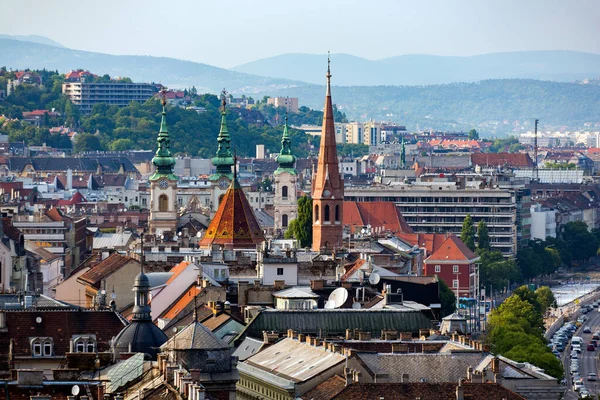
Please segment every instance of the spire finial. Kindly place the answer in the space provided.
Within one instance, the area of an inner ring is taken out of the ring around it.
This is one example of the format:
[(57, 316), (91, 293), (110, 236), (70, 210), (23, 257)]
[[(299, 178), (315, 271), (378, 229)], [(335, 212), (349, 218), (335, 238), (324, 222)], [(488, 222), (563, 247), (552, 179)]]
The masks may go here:
[(227, 92), (225, 88), (224, 88), (221, 93), (222, 107), (221, 112), (224, 113), (225, 113), (226, 109), (226, 104)]
[(326, 96), (330, 96), (331, 95), (330, 84), (331, 75), (330, 70), (330, 51), (328, 51), (328, 65), (326, 77), (327, 79), (327, 83)]

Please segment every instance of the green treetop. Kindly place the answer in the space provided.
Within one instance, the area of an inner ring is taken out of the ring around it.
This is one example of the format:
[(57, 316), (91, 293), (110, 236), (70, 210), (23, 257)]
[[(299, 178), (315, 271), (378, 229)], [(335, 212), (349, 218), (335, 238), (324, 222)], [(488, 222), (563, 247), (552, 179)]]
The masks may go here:
[(170, 148), (170, 139), (166, 122), (166, 101), (163, 97), (162, 104), (162, 117), (157, 143), (158, 147), (154, 157), (153, 157), (152, 162), (156, 168), (155, 173), (150, 178), (150, 180), (156, 180), (162, 177), (166, 177), (173, 180), (177, 180), (177, 177), (173, 173), (173, 168), (176, 162), (171, 153)]
[(489, 233), (487, 225), (483, 219), (479, 221), (477, 228), (478, 243), (477, 246), (480, 249), (490, 249), (490, 240)]
[(234, 159), (232, 155), (230, 146), (231, 140), (228, 130), (226, 116), (226, 94), (224, 90), (222, 98), (221, 123), (220, 130), (217, 140), (218, 144), (216, 155), (212, 160), (213, 165), (216, 167), (216, 173), (210, 178), (217, 179), (222, 175), (231, 176), (231, 168), (234, 164)]
[(278, 169), (275, 172), (275, 176), (283, 172), (288, 172), (296, 176), (295, 163), (297, 158), (292, 154), (291, 147), (291, 142), (290, 137), (288, 131), (288, 119), (286, 115), (283, 134), (281, 142), (282, 146), (280, 153), (276, 160), (279, 165)]
[(473, 222), (469, 213), (465, 218), (463, 223), (462, 230), (460, 238), (463, 243), (471, 250), (474, 251), (475, 249), (475, 243), (474, 238), (475, 234), (474, 229)]

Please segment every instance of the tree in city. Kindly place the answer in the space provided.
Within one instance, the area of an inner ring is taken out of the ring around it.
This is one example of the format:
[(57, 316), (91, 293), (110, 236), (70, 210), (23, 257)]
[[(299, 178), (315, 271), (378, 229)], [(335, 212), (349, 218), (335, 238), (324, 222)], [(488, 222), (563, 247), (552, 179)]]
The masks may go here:
[(596, 236), (588, 230), (588, 225), (583, 221), (574, 221), (566, 224), (562, 233), (561, 234), (562, 239), (566, 242), (567, 247), (569, 248), (575, 262), (576, 261), (583, 262), (597, 255), (599, 242)]
[(78, 153), (90, 151), (96, 151), (103, 150), (103, 148), (99, 138), (95, 135), (87, 133), (80, 133), (75, 138), (75, 144), (73, 148), (74, 152)]
[(481, 285), (491, 291), (502, 291), (506, 289), (510, 282), (515, 282), (520, 281), (520, 272), (516, 262), (512, 259), (506, 259), (499, 251), (478, 248), (477, 253), (480, 258), (479, 262), (480, 280)]
[(441, 305), (440, 318), (442, 318), (453, 313), (456, 308), (456, 298), (455, 294), (447, 285), (442, 279), (438, 279), (438, 284), (440, 301)]
[(285, 238), (293, 238), (297, 240), (300, 247), (307, 247), (312, 245), (312, 199), (308, 196), (303, 196), (298, 199), (298, 217), (290, 222), (287, 230), (285, 234)]
[(468, 213), (463, 222), (461, 235), (460, 238), (463, 243), (471, 250), (474, 251), (475, 249), (475, 234), (472, 217)]
[(478, 140), (479, 138), (479, 134), (475, 129), (471, 129), (468, 133), (468, 139), (474, 140)]
[(547, 310), (547, 309), (556, 305), (556, 300), (552, 291), (548, 286), (541, 286), (535, 290), (535, 295), (539, 304), (540, 304), (543, 310)]
[[(542, 314), (545, 310), (543, 307), (534, 291), (527, 285), (523, 285), (513, 291), (513, 295), (518, 297), (522, 300), (532, 305), (537, 313)], [(540, 327), (544, 326), (540, 321)]]
[(490, 239), (488, 229), (486, 222), (482, 219), (483, 220), (480, 220), (477, 226), (477, 247), (480, 249), (485, 249), (489, 250), (490, 248)]

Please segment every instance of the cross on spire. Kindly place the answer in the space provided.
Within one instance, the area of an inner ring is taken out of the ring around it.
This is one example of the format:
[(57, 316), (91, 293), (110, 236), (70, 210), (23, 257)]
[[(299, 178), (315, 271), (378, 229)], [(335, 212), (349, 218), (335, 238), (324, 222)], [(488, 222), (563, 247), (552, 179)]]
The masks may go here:
[(221, 93), (222, 108), (221, 111), (224, 112), (226, 111), (226, 102), (227, 94), (228, 94), (225, 88), (224, 88)]
[(161, 90), (160, 89), (161, 104), (164, 106), (162, 107), (166, 106), (166, 95), (168, 91), (168, 88), (164, 86), (163, 86)]

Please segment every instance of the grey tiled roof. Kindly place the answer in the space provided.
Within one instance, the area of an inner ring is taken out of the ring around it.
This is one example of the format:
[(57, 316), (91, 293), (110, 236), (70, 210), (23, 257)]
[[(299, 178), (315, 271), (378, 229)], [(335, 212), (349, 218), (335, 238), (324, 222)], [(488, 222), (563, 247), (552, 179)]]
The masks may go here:
[(401, 382), (403, 374), (408, 374), (410, 382), (416, 382), (425, 378), (428, 382), (456, 382), (461, 378), (466, 376), (468, 367), (478, 365), (484, 356), (480, 353), (440, 354), (386, 354), (358, 353), (357, 355), (372, 372), (379, 374), (388, 374), (390, 382)]
[(172, 349), (185, 350), (192, 349), (196, 350), (201, 349), (208, 350), (229, 348), (230, 346), (218, 337), (205, 326), (198, 322), (193, 322), (161, 346), (161, 349)]

